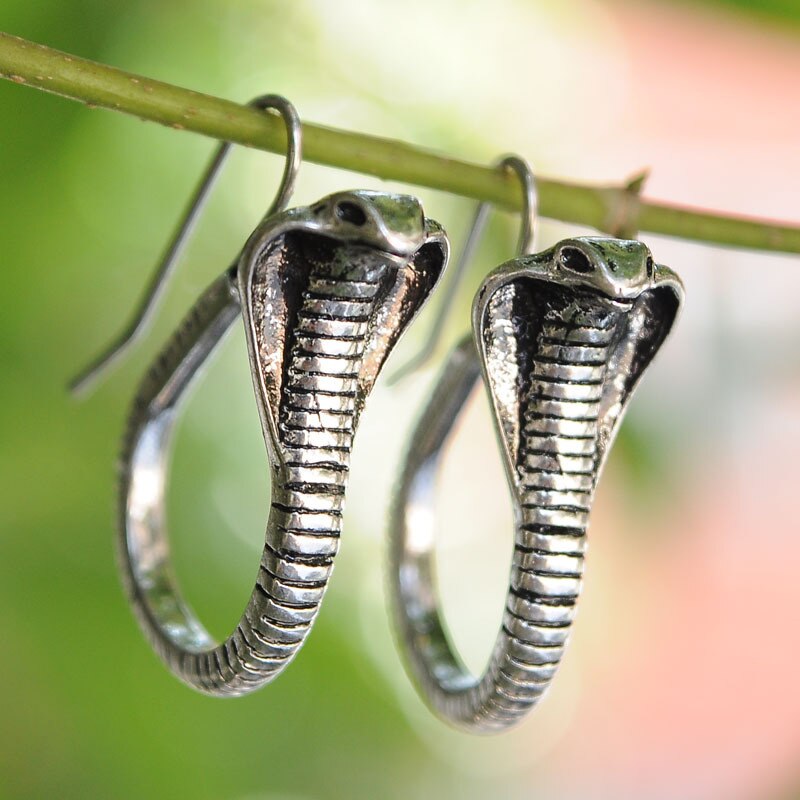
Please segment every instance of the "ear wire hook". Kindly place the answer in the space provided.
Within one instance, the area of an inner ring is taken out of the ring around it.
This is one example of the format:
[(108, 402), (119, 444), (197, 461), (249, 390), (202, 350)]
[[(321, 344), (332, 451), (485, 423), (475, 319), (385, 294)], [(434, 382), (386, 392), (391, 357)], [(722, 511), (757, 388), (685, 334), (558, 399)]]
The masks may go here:
[[(69, 391), (74, 396), (84, 395), (101, 376), (130, 348), (146, 329), (164, 292), (167, 283), (206, 202), (231, 147), (232, 142), (225, 142), (220, 145), (208, 166), (181, 220), (146, 289), (131, 321), (118, 338), (70, 382)], [(292, 103), (280, 95), (268, 94), (253, 99), (247, 105), (265, 111), (276, 111), (282, 118), (286, 126), (287, 138), (286, 161), (279, 189), (265, 216), (269, 216), (284, 209), (292, 196), (302, 158), (302, 125), (296, 110)]]
[[(468, 235), (458, 260), (453, 267), (446, 287), (441, 290), (446, 293), (445, 298), (434, 321), (426, 342), (414, 356), (388, 379), (389, 385), (394, 385), (422, 367), (430, 360), (441, 338), (452, 302), (461, 283), (483, 233), (492, 203), (482, 201), (477, 207)], [(517, 245), (517, 256), (532, 253), (538, 215), (538, 194), (535, 177), (529, 164), (518, 155), (508, 155), (497, 161), (497, 168), (515, 172), (519, 178), (523, 193), (523, 205), (521, 229)]]

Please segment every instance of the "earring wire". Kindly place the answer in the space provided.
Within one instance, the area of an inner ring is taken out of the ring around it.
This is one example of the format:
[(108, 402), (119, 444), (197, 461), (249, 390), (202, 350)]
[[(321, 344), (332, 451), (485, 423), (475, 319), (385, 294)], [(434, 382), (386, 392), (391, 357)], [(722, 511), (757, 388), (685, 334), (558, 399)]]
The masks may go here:
[[(230, 150), (231, 142), (224, 142), (219, 147), (208, 165), (168, 246), (154, 272), (131, 321), (117, 339), (70, 382), (69, 391), (74, 396), (84, 396), (105, 372), (112, 367), (143, 334), (151, 320), (176, 264), (192, 232)], [(293, 193), (302, 158), (302, 125), (296, 110), (292, 103), (280, 95), (268, 94), (253, 99), (248, 105), (261, 110), (278, 112), (286, 124), (287, 144), (285, 165), (279, 189), (265, 217), (277, 213), (285, 208)]]
[[(483, 202), (478, 205), (460, 256), (451, 271), (447, 285), (444, 289), (444, 299), (425, 343), (411, 359), (390, 376), (388, 382), (390, 386), (396, 384), (428, 363), (440, 342), (452, 303), (483, 234), (492, 204), (488, 202)], [(526, 255), (533, 251), (538, 215), (538, 194), (535, 176), (531, 167), (524, 159), (516, 155), (506, 155), (497, 162), (498, 169), (515, 172), (519, 179), (523, 194), (523, 207), (520, 232), (517, 247), (517, 255)]]

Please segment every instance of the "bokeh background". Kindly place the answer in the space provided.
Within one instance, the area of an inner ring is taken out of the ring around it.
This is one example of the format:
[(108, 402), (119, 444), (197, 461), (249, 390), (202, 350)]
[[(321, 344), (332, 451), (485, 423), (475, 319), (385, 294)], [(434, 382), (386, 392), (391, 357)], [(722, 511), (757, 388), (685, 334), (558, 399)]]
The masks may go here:
[[(800, 543), (796, 487), (800, 441), (800, 261), (795, 257), (740, 252), (647, 236), (655, 256), (681, 273), (687, 286), (686, 312), (634, 401), (597, 496), (584, 596), (570, 649), (551, 694), (520, 728), (500, 737), (475, 738), (451, 731), (427, 714), (402, 670), (391, 636), (383, 588), (387, 504), (404, 440), (448, 347), (467, 327), (469, 302), (482, 273), (513, 253), (517, 220), (499, 213), (457, 301), (435, 364), (394, 388), (381, 381), (366, 409), (356, 447), (343, 544), (324, 608), (310, 640), (290, 669), (265, 691), (232, 702), (205, 698), (180, 685), (150, 653), (122, 597), (113, 556), (116, 453), (130, 396), (149, 359), (202, 288), (227, 265), (270, 199), (282, 165), (276, 156), (240, 150), (233, 157), (150, 334), (131, 358), (82, 404), (68, 399), (63, 384), (125, 321), (213, 145), (210, 141), (0, 82), (0, 250), (4, 280), (0, 320), (0, 796), (12, 798), (207, 798), (309, 800), (320, 798), (651, 798), (767, 800), (800, 796)], [(649, 166), (648, 197), (736, 212), (800, 220), (800, 7), (794, 0), (693, 2), (533, 1), (382, 3), (248, 0), (1, 0), (0, 28), (82, 56), (239, 101), (268, 91), (286, 93), (309, 120), (399, 138), (480, 162), (519, 150), (543, 173), (578, 181), (617, 182)], [(269, 486), (240, 330), (211, 366), (180, 427), (168, 507), (177, 568), (189, 599), (217, 635), (228, 632), (248, 596), (262, 541)], [(512, 535), (507, 497), (485, 398), (477, 393), (452, 447), (440, 487), (440, 578), (453, 635), (471, 666), (482, 667), (500, 619)], [(305, 165), (295, 200), (304, 204), (337, 189), (387, 185), (361, 176)], [(469, 200), (422, 190), (427, 213), (445, 223), (457, 248), (472, 212)], [(389, 362), (391, 372), (424, 341), (436, 300)], [(542, 247), (579, 230), (546, 222), (539, 237)]]

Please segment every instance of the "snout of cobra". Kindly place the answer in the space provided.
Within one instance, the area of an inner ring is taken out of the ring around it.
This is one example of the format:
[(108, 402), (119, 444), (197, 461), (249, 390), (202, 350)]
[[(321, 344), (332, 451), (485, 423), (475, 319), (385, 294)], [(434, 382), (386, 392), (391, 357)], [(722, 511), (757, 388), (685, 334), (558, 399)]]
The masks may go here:
[(380, 251), (392, 263), (400, 267), (406, 266), (410, 260), (426, 242), (428, 232), (422, 207), (417, 199), (409, 195), (392, 195), (364, 190), (337, 192), (316, 203), (311, 209), (315, 219), (329, 234), (333, 233), (339, 239)]

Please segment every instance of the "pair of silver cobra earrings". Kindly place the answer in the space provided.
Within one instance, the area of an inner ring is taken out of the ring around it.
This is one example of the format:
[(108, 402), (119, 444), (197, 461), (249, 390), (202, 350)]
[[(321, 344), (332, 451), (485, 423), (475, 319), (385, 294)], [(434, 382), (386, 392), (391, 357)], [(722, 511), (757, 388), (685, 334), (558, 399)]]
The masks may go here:
[[(316, 619), (338, 548), (351, 450), (361, 410), (390, 351), (439, 282), (450, 250), (444, 228), (427, 218), (415, 197), (367, 191), (338, 192), (309, 207), (285, 210), (301, 160), (301, 126), (294, 108), (283, 98), (267, 95), (251, 105), (280, 112), (288, 128), (287, 162), (280, 193), (231, 268), (207, 289), (146, 375), (134, 402), (122, 457), (119, 514), (119, 561), (129, 598), (147, 638), (168, 667), (185, 683), (211, 696), (243, 695), (273, 680), (296, 655)], [(391, 591), (401, 650), (423, 697), (444, 720), (469, 731), (502, 730), (521, 718), (542, 696), (558, 667), (573, 619), (583, 571), (586, 526), (598, 475), (634, 387), (672, 327), (682, 299), (682, 284), (672, 271), (655, 263), (643, 243), (609, 238), (573, 238), (531, 255), (536, 199), (532, 174), (522, 160), (510, 156), (501, 163), (521, 175), (527, 201), (519, 256), (497, 268), (483, 282), (473, 303), (472, 332), (453, 351), (413, 434), (391, 516)], [(272, 493), (263, 554), (253, 592), (237, 627), (222, 644), (212, 639), (182, 598), (171, 570), (164, 504), (170, 437), (180, 404), (203, 364), (239, 315), (244, 319), (250, 367), (270, 464)], [(514, 555), (503, 623), (485, 673), (477, 679), (465, 669), (448, 638), (435, 585), (432, 501), (440, 456), (463, 404), (481, 376), (490, 396), (515, 516)], [(224, 143), (208, 169), (131, 329), (72, 386), (84, 388), (141, 330), (230, 145)], [(482, 204), (460, 266), (465, 262), (489, 209)]]

